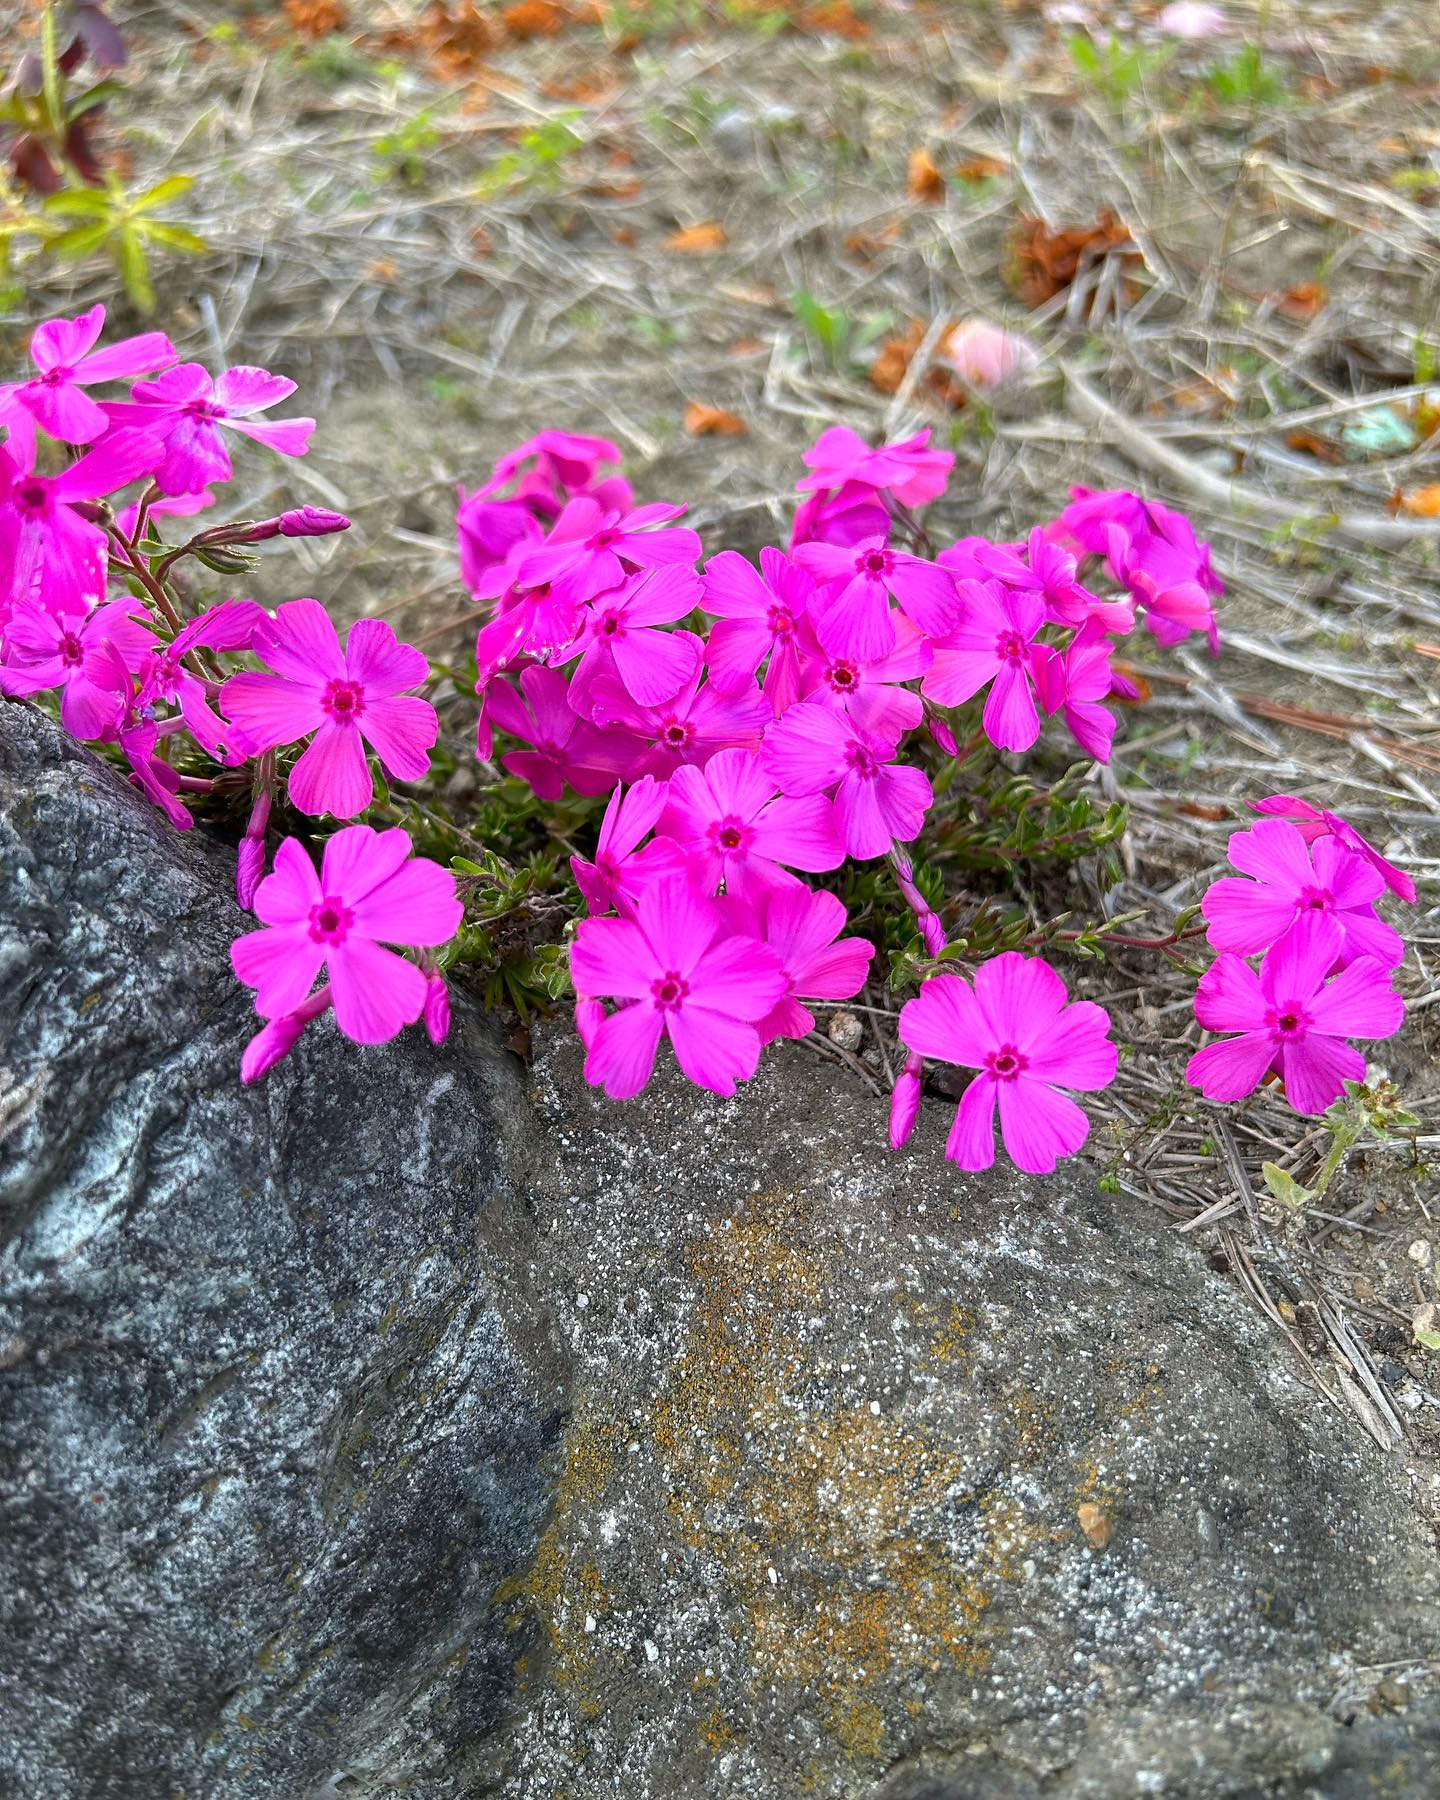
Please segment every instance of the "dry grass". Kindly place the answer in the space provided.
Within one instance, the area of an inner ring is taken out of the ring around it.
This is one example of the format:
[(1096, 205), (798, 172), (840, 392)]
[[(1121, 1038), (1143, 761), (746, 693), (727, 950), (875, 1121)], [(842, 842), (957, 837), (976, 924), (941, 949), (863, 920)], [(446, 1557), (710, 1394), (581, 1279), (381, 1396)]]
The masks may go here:
[[(1130, 1050), (1096, 1141), (1115, 1178), (1204, 1241), (1304, 1356), (1318, 1386), (1385, 1445), (1437, 1433), (1440, 1403), (1409, 1323), (1434, 1281), (1407, 1246), (1434, 1237), (1426, 1165), (1440, 1166), (1440, 1083), (1432, 1064), (1440, 985), (1440, 523), (1395, 503), (1440, 478), (1440, 422), (1423, 346), (1440, 349), (1440, 62), (1428, 0), (1230, 4), (1235, 40), (1181, 49), (1122, 102), (1079, 79), (1057, 28), (1033, 4), (855, 4), (860, 34), (807, 27), (767, 36), (754, 14), (652, 2), (624, 46), (593, 23), (442, 63), (415, 38), (424, 7), (351, 4), (342, 36), (300, 44), (267, 5), (252, 32), (226, 6), (128, 6), (145, 101), (133, 138), (145, 175), (183, 168), (200, 177), (191, 212), (214, 254), (173, 274), (163, 321), (200, 355), (265, 362), (294, 374), (323, 425), (302, 482), (358, 519), (350, 539), (308, 551), (315, 577), (441, 641), (464, 622), (451, 551), (451, 484), (542, 423), (603, 430), (624, 442), (647, 495), (689, 498), (706, 533), (751, 548), (773, 534), (787, 509), (800, 449), (835, 417), (873, 434), (935, 424), (960, 458), (939, 531), (1008, 533), (1056, 510), (1069, 484), (1137, 485), (1191, 510), (1227, 578), (1224, 656), (1136, 650), (1152, 694), (1097, 784), (1131, 802), (1124, 885), (1071, 903), (1148, 912), (1161, 932), (1218, 869), (1243, 796), (1294, 789), (1342, 810), (1422, 881), (1403, 981), (1414, 1005), (1406, 1038), (1381, 1052), (1423, 1128), (1366, 1150), (1304, 1224), (1282, 1221), (1258, 1174), (1267, 1159), (1306, 1180), (1324, 1151), (1324, 1132), (1266, 1096), (1220, 1117), (1181, 1086), (1194, 980), (1157, 957), (1121, 951), (1077, 974), (1113, 1007)], [(974, 313), (1022, 325), (1044, 349), (1040, 369), (993, 400), (950, 411), (925, 379), (946, 321)], [(1056, 227), (1087, 224), (1108, 207), (1130, 235), (1033, 312), (1006, 281), (1007, 247), (1022, 213)], [(1380, 404), (1402, 410), (1419, 428), (1404, 450), (1356, 455), (1343, 434)], [(1207, 77), (1249, 39), (1277, 91), (1217, 99)], [(866, 379), (878, 342), (917, 321), (919, 350), (895, 395)], [(791, 299), (800, 289), (845, 319), (852, 348), (831, 358), (805, 334)], [(102, 270), (33, 294), (33, 307), (114, 297)], [(745, 436), (688, 438), (681, 420), (694, 403), (737, 414)], [(880, 1009), (854, 1066), (883, 1086), (887, 1023)], [(911, 198), (907, 172), (922, 149), (944, 183), (939, 199)], [(675, 248), (675, 234), (700, 224), (710, 249)]]

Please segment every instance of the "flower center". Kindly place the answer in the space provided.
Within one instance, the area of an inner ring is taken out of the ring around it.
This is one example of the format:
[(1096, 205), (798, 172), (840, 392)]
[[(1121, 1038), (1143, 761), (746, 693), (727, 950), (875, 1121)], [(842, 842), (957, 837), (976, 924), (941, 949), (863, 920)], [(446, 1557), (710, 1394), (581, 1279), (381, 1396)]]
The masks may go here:
[(618, 530), (612, 527), (606, 527), (594, 534), (588, 542), (588, 548), (597, 551), (611, 550), (621, 535)]
[(82, 644), (75, 634), (66, 632), (60, 641), (60, 652), (62, 663), (73, 668), (83, 662), (84, 652)]
[(985, 1061), (986, 1070), (996, 1081), (1014, 1081), (1028, 1066), (1028, 1059), (1012, 1044), (1007, 1043), (987, 1054)]
[(834, 690), (843, 693), (854, 691), (859, 681), (858, 670), (851, 662), (841, 661), (831, 665), (827, 672), (827, 679)]
[(652, 982), (651, 992), (656, 1008), (662, 1011), (678, 1011), (690, 990), (688, 982), (675, 971), (667, 971)]
[(1299, 909), (1324, 913), (1332, 911), (1334, 906), (1333, 894), (1327, 888), (1307, 887), (1301, 890), (1298, 902)]
[(707, 834), (712, 844), (723, 853), (732, 854), (742, 850), (751, 836), (744, 823), (737, 817), (731, 815), (711, 824)]
[(885, 550), (878, 549), (870, 551), (857, 560), (857, 568), (863, 573), (873, 576), (881, 576), (889, 570), (893, 561), (892, 554)]
[(1000, 634), (996, 642), (996, 654), (1001, 660), (1018, 663), (1024, 660), (1026, 646), (1025, 641), (1017, 631), (1007, 631)]
[(603, 615), (597, 628), (600, 635), (612, 639), (617, 636), (622, 635), (624, 631), (624, 622), (623, 615), (617, 612), (611, 611)]
[(361, 683), (333, 678), (328, 684), (322, 697), (322, 706), (332, 719), (340, 723), (354, 723), (365, 709), (364, 691)]
[(1311, 1016), (1297, 999), (1268, 1009), (1265, 1015), (1265, 1024), (1275, 1040), (1298, 1040), (1305, 1036), (1313, 1023)]
[(227, 408), (211, 400), (195, 399), (186, 403), (182, 409), (189, 416), (208, 421), (217, 421), (227, 417)]
[(661, 741), (667, 749), (677, 752), (681, 751), (690, 743), (694, 736), (694, 728), (688, 721), (672, 720), (666, 724), (661, 734)]
[(338, 898), (324, 897), (310, 909), (309, 934), (313, 941), (338, 945), (344, 941), (354, 922), (353, 912)]
[(49, 493), (48, 483), (42, 479), (34, 478), (17, 484), (13, 491), (16, 506), (21, 512), (34, 514), (46, 511), (48, 507)]
[(874, 779), (880, 766), (874, 756), (866, 746), (856, 740), (852, 740), (847, 743), (845, 751), (845, 761), (850, 770), (863, 779)]
[(788, 610), (778, 605), (771, 605), (767, 611), (767, 625), (773, 636), (782, 637), (791, 635), (794, 630), (794, 620)]
[(73, 368), (66, 366), (60, 366), (45, 372), (38, 377), (38, 385), (48, 388), (55, 388), (68, 384), (74, 376)]

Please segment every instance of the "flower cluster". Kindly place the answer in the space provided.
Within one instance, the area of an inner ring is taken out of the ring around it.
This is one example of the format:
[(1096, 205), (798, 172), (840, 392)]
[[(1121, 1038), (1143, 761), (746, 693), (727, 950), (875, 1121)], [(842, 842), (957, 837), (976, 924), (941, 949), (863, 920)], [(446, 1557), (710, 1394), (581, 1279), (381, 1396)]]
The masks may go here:
[(1392, 975), (1404, 956), (1403, 940), (1374, 910), (1387, 888), (1411, 903), (1416, 896), (1413, 880), (1386, 860), (1349, 823), (1294, 796), (1274, 795), (1255, 804), (1261, 822), (1229, 838), (1228, 858), (1240, 875), (1221, 877), (1210, 886), (1201, 902), (1211, 945), (1221, 953), (1200, 982), (1194, 1008), (1199, 1021), (1208, 1031), (1232, 1033), (1194, 1053), (1186, 1077), (1212, 1101), (1238, 1101), (1271, 1076), (1281, 1081), (1289, 1103), (1300, 1113), (1319, 1114), (1342, 1096), (1346, 1082), (1363, 1080), (1366, 1061), (1347, 1039), (1384, 1039), (1399, 1029), (1406, 1012)]

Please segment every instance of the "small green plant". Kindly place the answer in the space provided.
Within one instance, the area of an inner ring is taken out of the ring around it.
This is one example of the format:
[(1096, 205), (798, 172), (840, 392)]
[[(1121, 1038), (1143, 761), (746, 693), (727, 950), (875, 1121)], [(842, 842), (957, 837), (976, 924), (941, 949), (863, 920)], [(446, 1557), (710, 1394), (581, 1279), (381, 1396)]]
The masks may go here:
[(879, 311), (853, 317), (843, 307), (826, 305), (806, 289), (799, 289), (792, 296), (792, 310), (808, 336), (820, 349), (826, 362), (837, 370), (854, 361), (866, 347), (890, 330), (895, 323), (893, 312)]
[(523, 133), (513, 148), (495, 159), (481, 177), (476, 190), (482, 197), (510, 190), (551, 187), (557, 184), (562, 164), (585, 142), (575, 126), (584, 115), (577, 109), (547, 120)]
[(1274, 1162), (1263, 1163), (1261, 1173), (1268, 1190), (1285, 1207), (1297, 1213), (1325, 1195), (1353, 1148), (1368, 1138), (1379, 1139), (1420, 1129), (1420, 1120), (1400, 1106), (1398, 1092), (1392, 1083), (1382, 1080), (1369, 1084), (1346, 1080), (1344, 1098), (1334, 1102), (1323, 1115), (1331, 1134), (1330, 1146), (1310, 1186), (1304, 1186)]
[(1234, 106), (1264, 106), (1280, 104), (1289, 96), (1283, 76), (1265, 60), (1263, 52), (1256, 42), (1248, 42), (1230, 59), (1213, 67), (1208, 74), (1208, 84), (1213, 94), (1224, 104)]
[(46, 241), (49, 253), (60, 260), (76, 260), (101, 249), (111, 255), (130, 300), (145, 314), (155, 310), (156, 296), (150, 263), (152, 250), (165, 249), (188, 255), (202, 254), (209, 246), (194, 230), (151, 216), (188, 192), (194, 181), (188, 174), (168, 177), (138, 196), (128, 196), (117, 180), (109, 178), (104, 188), (69, 190), (52, 196), (43, 203), (47, 218), (74, 221)]
[(1125, 43), (1113, 34), (1100, 41), (1084, 32), (1074, 32), (1066, 40), (1067, 50), (1079, 75), (1102, 95), (1113, 108), (1120, 110), (1149, 79), (1163, 69), (1170, 57), (1170, 49)]

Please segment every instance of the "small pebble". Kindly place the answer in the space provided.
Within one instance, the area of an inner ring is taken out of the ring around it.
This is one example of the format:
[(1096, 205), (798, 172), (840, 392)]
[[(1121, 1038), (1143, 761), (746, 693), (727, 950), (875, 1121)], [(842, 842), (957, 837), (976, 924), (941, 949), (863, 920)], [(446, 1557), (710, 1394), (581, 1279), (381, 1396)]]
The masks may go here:
[(859, 1048), (863, 1035), (863, 1024), (855, 1014), (840, 1010), (831, 1017), (827, 1032), (829, 1040), (839, 1048), (852, 1052)]
[(1110, 1517), (1098, 1506), (1089, 1501), (1078, 1505), (1076, 1516), (1082, 1532), (1090, 1546), (1097, 1550), (1104, 1550), (1111, 1541), (1114, 1531), (1114, 1524)]

